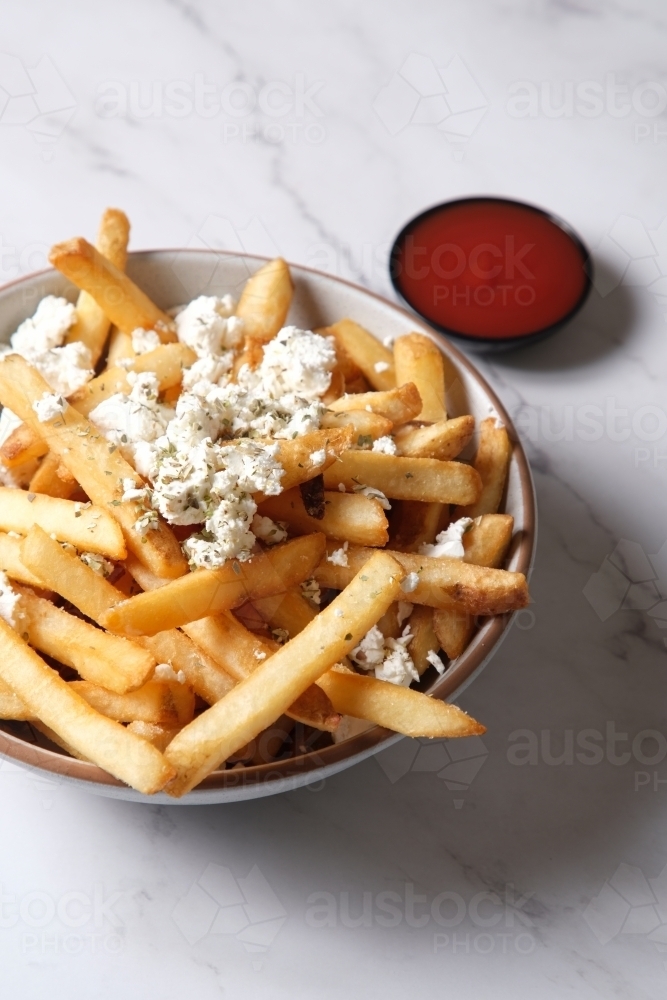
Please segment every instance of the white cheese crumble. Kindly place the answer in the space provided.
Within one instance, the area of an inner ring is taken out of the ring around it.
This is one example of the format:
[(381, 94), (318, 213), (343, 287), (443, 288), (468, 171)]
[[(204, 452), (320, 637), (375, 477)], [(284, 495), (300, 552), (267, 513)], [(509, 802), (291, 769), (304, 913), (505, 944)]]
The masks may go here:
[(392, 437), (388, 435), (383, 436), (378, 438), (373, 442), (372, 449), (373, 452), (391, 455), (397, 455), (397, 447)]
[(441, 675), (443, 674), (446, 668), (441, 658), (436, 651), (431, 649), (426, 653), (426, 658), (429, 663), (434, 666), (437, 672)]
[(389, 363), (383, 361), (379, 361), (374, 364), (374, 368), (375, 372), (379, 374), (387, 371), (390, 367)]
[(156, 349), (160, 346), (161, 342), (159, 335), (155, 330), (146, 330), (142, 328), (137, 328), (132, 332), (131, 337), (132, 347), (136, 355), (144, 354)]
[(156, 665), (154, 672), (154, 679), (165, 682), (175, 682), (182, 684), (186, 684), (186, 677), (183, 670), (175, 671), (170, 663), (161, 663)]
[(56, 393), (69, 396), (93, 377), (90, 351), (84, 344), (76, 342), (64, 344), (66, 334), (76, 319), (76, 308), (62, 297), (46, 296), (39, 304), (33, 316), (22, 322), (10, 339), (10, 346), (3, 349), (2, 354), (17, 353), (38, 370)]
[(401, 590), (406, 593), (410, 593), (415, 590), (419, 582), (419, 576), (417, 572), (411, 572), (406, 575), (401, 584)]
[(22, 425), (22, 420), (7, 407), (3, 407), (0, 416), (0, 446), (8, 439), (15, 429)]
[(19, 608), (20, 600), (20, 595), (14, 591), (5, 572), (0, 571), (0, 617), (9, 625), (14, 628), (17, 628), (20, 618), (20, 612)]
[(304, 598), (314, 605), (319, 606), (321, 603), (321, 589), (318, 581), (314, 578), (310, 578), (301, 582), (300, 587), (301, 593)]
[(235, 305), (230, 294), (220, 298), (213, 296), (200, 296), (176, 313), (175, 322), (178, 339), (192, 349), (199, 358), (205, 358), (239, 346), (243, 333), (243, 321), (232, 315)]
[(66, 402), (62, 395), (55, 393), (49, 393), (45, 392), (40, 399), (33, 402), (32, 407), (41, 423), (46, 422), (64, 413), (66, 406)]
[(461, 559), (464, 555), (463, 536), (472, 526), (473, 522), (471, 518), (464, 517), (452, 523), (443, 531), (438, 534), (434, 544), (423, 543), (419, 549), (419, 554), (432, 557), (447, 557)]
[(331, 563), (338, 566), (345, 567), (349, 566), (347, 552), (349, 543), (346, 540), (341, 548), (336, 549), (326, 556), (326, 560)]
[(114, 571), (114, 564), (98, 553), (86, 552), (80, 553), (80, 560), (97, 574), (105, 578), (109, 577)]
[(365, 635), (357, 647), (351, 651), (350, 657), (361, 669), (367, 672), (374, 671), (375, 678), (406, 687), (414, 680), (418, 682), (419, 676), (407, 649), (412, 637), (409, 625), (403, 630), (402, 636), (397, 639), (384, 637), (377, 624)]
[(312, 465), (317, 466), (323, 465), (326, 460), (327, 454), (326, 450), (327, 449), (323, 448), (316, 451), (311, 454), (310, 459)]
[(131, 462), (142, 476), (148, 477), (155, 461), (156, 451), (155, 441), (165, 433), (174, 410), (158, 402), (159, 384), (156, 374), (150, 372), (142, 373), (128, 372), (127, 379), (132, 388), (128, 395), (117, 393), (104, 400), (90, 412), (89, 418), (105, 435), (107, 439), (118, 447), (124, 458)]
[(263, 650), (256, 649), (253, 652), (253, 657), (259, 661), (264, 661), (267, 657), (267, 653)]
[(411, 602), (398, 600), (397, 605), (397, 619), (399, 627), (402, 627), (404, 621), (409, 618), (412, 613), (414, 606)]
[(345, 493), (346, 491), (346, 487), (344, 483), (340, 482), (338, 485), (338, 488), (339, 492)]
[(271, 518), (257, 514), (255, 514), (251, 525), (251, 529), (254, 535), (268, 545), (272, 545), (284, 541), (287, 537), (286, 525), (282, 522), (274, 522)]
[(353, 492), (369, 497), (369, 498), (377, 500), (385, 510), (391, 510), (391, 505), (383, 492), (373, 487), (362, 484), (358, 484), (353, 487)]
[(392, 348), (396, 338), (394, 335), (388, 335), (383, 338), (382, 343), (386, 348)]
[(283, 644), (289, 641), (290, 636), (288, 630), (281, 628), (275, 628), (271, 630), (272, 637), (279, 643)]

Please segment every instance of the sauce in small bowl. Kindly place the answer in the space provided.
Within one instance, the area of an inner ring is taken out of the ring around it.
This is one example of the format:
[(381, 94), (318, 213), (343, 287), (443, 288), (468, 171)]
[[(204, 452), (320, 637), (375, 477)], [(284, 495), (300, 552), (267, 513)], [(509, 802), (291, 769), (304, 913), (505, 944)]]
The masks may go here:
[(436, 329), (473, 350), (484, 352), (512, 349), (546, 337), (568, 322), (583, 305), (591, 287), (592, 265), (588, 249), (568, 224), (539, 208), (516, 201), (492, 197), (473, 197), (439, 204), (412, 219), (397, 236), (390, 255), (390, 275), (395, 289), (409, 306)]

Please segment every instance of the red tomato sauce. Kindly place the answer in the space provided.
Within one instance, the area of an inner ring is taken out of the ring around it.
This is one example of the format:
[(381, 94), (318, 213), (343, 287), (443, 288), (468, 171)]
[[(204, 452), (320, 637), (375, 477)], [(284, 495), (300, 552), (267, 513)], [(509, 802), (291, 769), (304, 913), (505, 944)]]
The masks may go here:
[(585, 249), (575, 239), (539, 210), (509, 201), (476, 198), (438, 207), (418, 218), (403, 231), (394, 248), (392, 259), (392, 275), (397, 289), (410, 306), (431, 322), (450, 331), (474, 337), (493, 339), (525, 336), (547, 328), (564, 319), (579, 303), (588, 284)]

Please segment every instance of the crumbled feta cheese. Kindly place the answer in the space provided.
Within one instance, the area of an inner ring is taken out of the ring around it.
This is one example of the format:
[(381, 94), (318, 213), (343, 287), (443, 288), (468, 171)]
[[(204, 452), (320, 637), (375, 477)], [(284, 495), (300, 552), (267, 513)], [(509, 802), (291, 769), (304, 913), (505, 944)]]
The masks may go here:
[(373, 671), (376, 678), (404, 686), (409, 686), (412, 680), (420, 680), (407, 648), (412, 638), (409, 626), (405, 628), (400, 638), (385, 638), (380, 630), (376, 625), (365, 635), (357, 647), (351, 651), (350, 657), (361, 669), (367, 672)]
[(154, 679), (166, 682), (176, 682), (182, 684), (186, 684), (186, 678), (184, 673), (181, 669), (178, 672), (174, 671), (173, 666), (169, 663), (161, 663), (156, 665), (154, 672)]
[(354, 492), (368, 497), (377, 500), (385, 510), (391, 510), (391, 505), (384, 493), (377, 489), (363, 484), (358, 484), (353, 487)]
[(399, 600), (397, 607), (397, 618), (399, 627), (402, 627), (404, 621), (409, 618), (412, 613), (414, 606), (412, 603)]
[(435, 650), (429, 650), (426, 655), (426, 658), (429, 663), (434, 666), (438, 673), (442, 675), (446, 668), (441, 658)]
[(385, 347), (390, 348), (393, 346), (395, 339), (395, 335), (388, 335), (383, 338), (382, 342)]
[(406, 575), (401, 584), (401, 590), (406, 593), (410, 593), (415, 590), (419, 582), (419, 576), (417, 572), (411, 572)]
[(234, 360), (234, 352), (230, 350), (220, 355), (200, 358), (191, 366), (183, 371), (182, 387), (185, 392), (193, 392), (200, 397), (206, 395), (214, 386), (218, 385), (226, 374), (232, 369)]
[(423, 543), (419, 549), (419, 554), (432, 557), (447, 557), (461, 559), (464, 555), (464, 547), (462, 541), (463, 535), (471, 528), (473, 523), (472, 519), (464, 517), (450, 524), (444, 531), (439, 533), (434, 544)]
[(142, 328), (137, 328), (132, 332), (131, 337), (132, 347), (136, 355), (140, 355), (154, 350), (160, 346), (161, 342), (159, 335), (155, 330), (146, 330)]
[(383, 361), (379, 361), (374, 364), (374, 368), (375, 372), (379, 374), (387, 371), (390, 367), (389, 363)]
[(253, 656), (259, 661), (264, 661), (267, 657), (267, 653), (263, 650), (257, 649), (253, 651)]
[(338, 488), (339, 492), (345, 493), (346, 491), (346, 487), (344, 483), (340, 482), (338, 485)]
[(26, 358), (28, 354), (45, 352), (62, 345), (67, 332), (76, 320), (76, 308), (62, 297), (46, 296), (40, 302), (33, 316), (23, 321), (10, 339), (11, 349)]
[(86, 552), (80, 553), (80, 560), (97, 574), (105, 578), (109, 577), (114, 571), (114, 564), (98, 553)]
[(20, 617), (20, 595), (14, 591), (5, 572), (0, 571), (0, 617), (9, 625), (14, 628), (18, 625)]
[(334, 608), (334, 613), (335, 617), (341, 618), (345, 616), (344, 615), (343, 611), (339, 608)]
[(338, 566), (345, 567), (349, 566), (347, 552), (349, 543), (346, 540), (341, 548), (336, 549), (326, 556), (326, 560), (331, 563)]
[(66, 402), (62, 395), (54, 393), (49, 393), (45, 392), (39, 400), (33, 402), (32, 407), (36, 414), (40, 422), (46, 422), (64, 413), (66, 406)]
[(27, 361), (39, 371), (53, 390), (65, 396), (69, 396), (84, 385), (92, 378), (94, 373), (91, 367), (91, 356), (89, 348), (80, 342), (74, 342), (39, 354), (31, 354), (25, 355)]
[(314, 578), (309, 578), (301, 583), (300, 586), (301, 593), (304, 598), (318, 607), (321, 603), (321, 590), (318, 581)]
[(106, 438), (118, 447), (124, 457), (131, 462), (142, 476), (148, 477), (154, 464), (156, 456), (155, 441), (164, 434), (174, 411), (158, 402), (159, 384), (156, 374), (150, 372), (142, 373), (128, 372), (128, 381), (132, 388), (128, 395), (117, 393), (104, 400), (90, 412), (89, 419), (104, 433)]
[(22, 420), (7, 407), (3, 407), (0, 416), (0, 445), (4, 444), (14, 430), (22, 424)]
[(280, 522), (275, 522), (270, 518), (255, 513), (252, 521), (251, 528), (254, 535), (263, 541), (268, 545), (272, 545), (284, 541), (287, 537), (287, 531), (285, 525)]
[(121, 502), (132, 502), (130, 501), (148, 502), (149, 498), (149, 488), (137, 486), (134, 480), (130, 478), (122, 478), (121, 483), (123, 491), (121, 498)]
[(397, 455), (397, 447), (392, 437), (388, 435), (384, 435), (373, 442), (372, 449), (373, 452), (391, 455)]
[(289, 640), (290, 636), (288, 630), (281, 628), (275, 628), (271, 630), (272, 637), (282, 645)]
[(322, 465), (326, 460), (327, 454), (324, 448), (316, 451), (311, 454), (310, 459), (312, 465), (317, 466)]
[(159, 526), (157, 513), (153, 510), (145, 510), (137, 519), (133, 526), (134, 530), (138, 532), (142, 538), (145, 537), (150, 530), (157, 530)]
[(224, 350), (237, 347), (241, 341), (243, 329), (242, 321), (232, 315), (234, 304), (233, 299), (228, 295), (221, 298), (210, 296), (201, 296), (189, 303), (175, 317), (176, 330), (179, 341), (187, 345), (197, 354), (198, 358), (203, 358), (221, 354)]

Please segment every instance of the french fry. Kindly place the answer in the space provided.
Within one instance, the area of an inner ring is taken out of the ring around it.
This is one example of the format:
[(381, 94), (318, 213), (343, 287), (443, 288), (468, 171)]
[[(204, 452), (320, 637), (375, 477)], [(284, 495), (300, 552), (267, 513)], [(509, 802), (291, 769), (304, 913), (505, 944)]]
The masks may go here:
[(21, 583), (36, 587), (49, 587), (44, 582), (24, 565), (21, 559), (21, 547), (23, 539), (0, 532), (0, 570), (6, 573), (8, 577)]
[(404, 425), (396, 428), (394, 436), (398, 454), (402, 456), (433, 458), (441, 460), (450, 460), (456, 458), (466, 446), (474, 434), (474, 418), (468, 415), (421, 426)]
[(422, 421), (433, 422), (444, 421), (447, 417), (445, 398), (445, 379), (443, 354), (429, 338), (421, 334), (414, 333), (398, 337), (394, 343), (394, 355), (396, 383), (400, 386), (406, 383), (414, 383), (422, 400), (422, 409), (419, 416)]
[(382, 416), (363, 409), (354, 409), (345, 411), (336, 412), (328, 410), (324, 413), (321, 422), (321, 428), (334, 429), (345, 427), (351, 427), (357, 437), (369, 437), (373, 440), (392, 433), (393, 422)]
[(287, 263), (281, 258), (277, 258), (265, 264), (249, 278), (244, 287), (237, 306), (236, 315), (243, 320), (245, 335), (261, 343), (266, 343), (273, 338), (284, 325), (290, 307), (293, 291), (293, 284)]
[(383, 391), (352, 394), (347, 394), (329, 404), (329, 410), (334, 413), (361, 410), (381, 416), (391, 421), (394, 426), (413, 420), (420, 415), (422, 407), (422, 401), (416, 386), (412, 383), (408, 383), (399, 387)]
[(325, 541), (322, 533), (300, 537), (257, 554), (247, 561), (240, 563), (235, 560), (216, 570), (197, 570), (156, 590), (138, 595), (112, 608), (101, 616), (102, 624), (111, 631), (128, 636), (152, 635), (240, 605), (249, 600), (285, 591), (310, 576), (323, 554)]
[(347, 450), (334, 465), (324, 471), (324, 480), (326, 489), (336, 489), (341, 482), (351, 493), (355, 486), (370, 484), (390, 498), (428, 502), (461, 503), (474, 503), (480, 494), (481, 484), (478, 472), (470, 466), (457, 462), (443, 462), (433, 459), (399, 457), (376, 452)]
[(67, 404), (63, 414), (50, 421), (40, 422), (31, 405), (50, 389), (42, 376), (17, 355), (8, 355), (0, 365), (0, 403), (7, 405), (47, 442), (48, 448), (58, 455), (92, 501), (99, 506), (108, 506), (109, 511), (122, 528), (127, 547), (143, 563), (159, 576), (176, 577), (187, 571), (187, 562), (175, 537), (166, 524), (158, 520), (155, 529), (143, 535), (134, 528), (144, 512), (139, 502), (121, 503), (122, 481), (126, 477), (138, 482), (136, 471), (80, 413)]
[(83, 679), (119, 694), (141, 687), (153, 670), (157, 661), (147, 650), (128, 640), (109, 634), (54, 606), (51, 602), (28, 591), (21, 591), (19, 630), (34, 648), (75, 669)]
[(322, 397), (322, 403), (327, 406), (342, 396), (345, 391), (345, 380), (343, 375), (339, 368), (335, 368), (331, 374), (331, 379), (329, 387)]
[(194, 696), (189, 688), (176, 682), (166, 682), (150, 680), (138, 689), (122, 694), (111, 692), (105, 688), (87, 681), (72, 681), (69, 686), (98, 712), (118, 722), (142, 721), (168, 728), (175, 728), (186, 724), (192, 720), (194, 712)]
[[(218, 662), (224, 670), (238, 681), (242, 681), (273, 653), (272, 647), (250, 631), (229, 612), (224, 612), (219, 615), (202, 619), (184, 626), (184, 630), (197, 646)], [(315, 684), (306, 689), (285, 712), (288, 716), (309, 726), (332, 732), (337, 728), (340, 718), (333, 712), (330, 702)]]
[(431, 608), (421, 605), (416, 605), (413, 610), (409, 619), (410, 630), (412, 635), (408, 650), (416, 670), (420, 677), (431, 665), (427, 654), (439, 652), (440, 644), (434, 629), (434, 616), (437, 612)]
[(98, 553), (112, 559), (123, 559), (127, 554), (122, 532), (116, 522), (105, 509), (17, 489), (0, 487), (0, 530), (26, 534), (33, 525), (37, 525), (47, 532), (55, 535), (60, 540), (69, 542), (80, 550)]
[(26, 462), (41, 458), (47, 453), (48, 448), (43, 439), (34, 433), (30, 427), (23, 423), (14, 429), (0, 447), (0, 458), (5, 466), (9, 469), (14, 469)]
[[(31, 583), (36, 579), (37, 585), (52, 590), (65, 598), (93, 621), (99, 622), (103, 613), (120, 600), (123, 595), (106, 580), (81, 561), (74, 553), (67, 552), (38, 526), (34, 526), (19, 545), (20, 560), (33, 578), (22, 582)], [(11, 570), (6, 571), (12, 576)]]
[[(102, 354), (110, 326), (110, 321), (93, 297), (87, 291), (81, 291), (76, 304), (76, 321), (67, 333), (67, 342), (81, 342), (90, 349), (93, 368)], [(103, 214), (96, 242), (96, 250), (120, 271), (125, 271), (130, 226), (127, 217), (122, 211), (115, 209), (107, 209)]]
[(345, 353), (361, 371), (370, 384), (377, 390), (389, 390), (396, 386), (394, 359), (392, 352), (370, 333), (358, 324), (349, 319), (344, 319), (326, 328), (326, 335), (333, 336)]
[(466, 649), (475, 631), (476, 625), (476, 617), (459, 604), (445, 609), (433, 609), (433, 626), (439, 645), (444, 651), (450, 660), (458, 658)]
[(78, 488), (78, 484), (66, 468), (62, 465), (58, 456), (48, 453), (41, 462), (30, 481), (29, 492), (41, 494), (62, 499), (69, 499)]
[(337, 360), (335, 370), (341, 374), (345, 383), (352, 382), (363, 376), (361, 370), (345, 349), (341, 341), (335, 338), (329, 327), (323, 327), (315, 330), (314, 332), (323, 337), (333, 337)]
[(298, 635), (265, 661), (222, 700), (199, 716), (176, 736), (165, 752), (166, 757), (179, 772), (169, 788), (169, 794), (179, 797), (196, 785), (212, 770), (265, 729), (276, 719), (313, 683), (331, 666), (352, 649), (397, 596), (404, 573), (396, 561), (384, 552), (376, 551), (363, 573)]
[(449, 513), (449, 505), (442, 503), (426, 503), (410, 500), (402, 500), (392, 506), (391, 533), (391, 547), (403, 552), (417, 552), (423, 543), (433, 543)]
[[(420, 579), (415, 588), (404, 595), (401, 599), (438, 608), (449, 607), (453, 603), (460, 604), (473, 614), (484, 615), (500, 614), (525, 607), (529, 600), (525, 575), (500, 569), (476, 566), (455, 558), (443, 557), (436, 558), (382, 549), (401, 564), (407, 573), (416, 573)], [(325, 558), (313, 572), (321, 586), (342, 590), (359, 573), (376, 549), (349, 546), (347, 552), (347, 566), (334, 565)], [(329, 542), (326, 549), (333, 551), (337, 543)]]
[(79, 288), (88, 292), (113, 324), (125, 333), (131, 334), (137, 328), (155, 330), (164, 343), (176, 340), (171, 318), (154, 304), (131, 280), (124, 272), (120, 270), (83, 238), (78, 237), (53, 246), (49, 255), (49, 262)]
[(316, 617), (316, 613), (311, 606), (297, 590), (289, 590), (285, 594), (253, 600), (253, 605), (271, 628), (285, 630), (291, 639), (301, 631)]
[(23, 721), (29, 721), (31, 718), (31, 714), (25, 705), (14, 691), (4, 680), (0, 679), (0, 719), (6, 720)]
[(88, 416), (90, 412), (104, 400), (116, 393), (129, 394), (132, 389), (126, 375), (131, 371), (138, 373), (152, 372), (157, 376), (160, 392), (179, 385), (182, 379), (183, 369), (189, 367), (196, 359), (194, 352), (184, 344), (165, 344), (149, 352), (137, 356), (127, 368), (119, 366), (110, 368), (86, 384), (69, 398), (69, 402), (84, 416)]
[(458, 506), (454, 514), (454, 519), (465, 517), (475, 518), (481, 515), (496, 513), (500, 507), (507, 477), (511, 457), (512, 447), (505, 427), (499, 424), (494, 417), (482, 421), (480, 425), (480, 436), (478, 450), (473, 464), (481, 477), (482, 489), (480, 496), (472, 503)]
[(175, 671), (182, 671), (190, 687), (208, 703), (212, 704), (224, 697), (235, 686), (236, 681), (224, 671), (222, 667), (202, 650), (187, 636), (175, 628), (152, 636), (138, 637), (136, 641), (150, 651), (157, 660), (170, 664)]
[(163, 752), (177, 733), (179, 732), (181, 727), (173, 728), (165, 728), (162, 726), (137, 720), (134, 720), (126, 727), (128, 731), (150, 743), (160, 751)]
[(321, 678), (321, 683), (335, 707), (341, 714), (367, 720), (410, 737), (450, 738), (484, 734), (486, 728), (455, 706), (410, 689), (371, 677), (345, 671), (331, 670)]
[(257, 736), (249, 745), (254, 749), (249, 762), (252, 767), (272, 762), (278, 758), (285, 743), (294, 729), (294, 720), (285, 714), (275, 721), (272, 725)]
[(107, 369), (118, 365), (121, 360), (135, 358), (136, 354), (132, 345), (132, 341), (131, 334), (123, 332), (115, 327), (112, 327), (109, 337), (109, 344), (107, 353), (106, 364)]
[[(350, 446), (353, 440), (354, 434), (350, 427), (334, 430), (319, 430), (291, 440), (282, 440), (275, 442), (280, 446), (277, 460), (285, 470), (280, 480), (283, 492), (313, 478), (334, 464), (338, 459)], [(255, 498), (259, 504), (264, 499), (263, 494), (257, 494)]]
[(298, 490), (293, 489), (264, 500), (259, 509), (259, 513), (276, 521), (286, 522), (291, 532), (302, 533), (321, 531), (329, 537), (372, 546), (384, 546), (388, 539), (387, 521), (383, 508), (378, 501), (359, 494), (344, 494), (337, 491), (325, 492), (325, 510), (323, 519), (317, 519), (307, 514)]
[(42, 721), (78, 753), (144, 794), (151, 794), (161, 790), (174, 774), (174, 770), (159, 751), (144, 740), (127, 731), (123, 726), (99, 714), (66, 682), (39, 657), (4, 621), (0, 620), (0, 637), (3, 642), (3, 654), (0, 660), (0, 677), (9, 685), (24, 704), (28, 712)]

